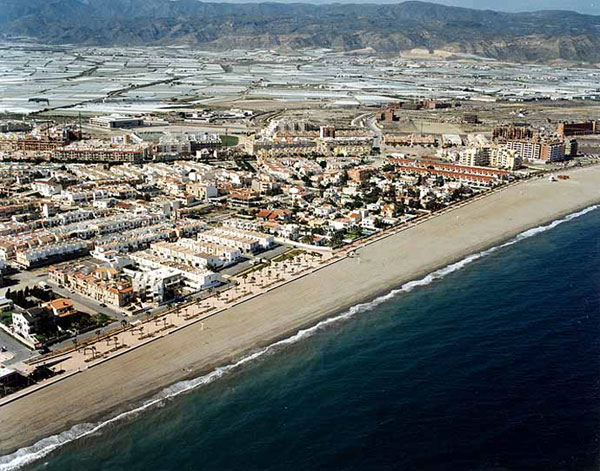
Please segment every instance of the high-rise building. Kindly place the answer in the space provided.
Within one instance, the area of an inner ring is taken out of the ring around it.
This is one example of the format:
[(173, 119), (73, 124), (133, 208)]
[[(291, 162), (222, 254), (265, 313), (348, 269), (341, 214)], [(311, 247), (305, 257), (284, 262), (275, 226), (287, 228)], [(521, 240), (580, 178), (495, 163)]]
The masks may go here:
[(590, 121), (575, 123), (559, 123), (557, 129), (557, 134), (564, 137), (580, 135), (589, 135), (600, 134), (600, 121)]

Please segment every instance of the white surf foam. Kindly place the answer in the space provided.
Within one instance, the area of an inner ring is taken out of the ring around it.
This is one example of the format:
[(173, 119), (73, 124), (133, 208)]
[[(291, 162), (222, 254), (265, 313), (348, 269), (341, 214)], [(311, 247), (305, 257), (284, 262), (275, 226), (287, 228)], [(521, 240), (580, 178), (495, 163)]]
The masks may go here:
[(254, 352), (231, 364), (217, 368), (204, 376), (176, 383), (166, 388), (153, 398), (133, 409), (122, 413), (102, 422), (92, 424), (86, 423), (77, 425), (66, 431), (43, 439), (31, 446), (23, 448), (12, 454), (0, 457), (0, 471), (13, 471), (42, 458), (55, 450), (68, 443), (99, 432), (105, 427), (138, 414), (151, 408), (163, 405), (165, 401), (210, 383), (222, 377), (244, 365), (257, 359), (274, 350), (297, 342), (332, 324), (345, 320), (358, 314), (370, 310), (402, 293), (407, 293), (418, 287), (425, 286), (454, 272), (479, 259), (518, 242), (554, 228), (563, 223), (570, 221), (599, 208), (600, 205), (594, 205), (545, 225), (536, 227), (523, 232), (506, 242), (475, 254), (470, 255), (459, 261), (437, 270), (418, 280), (407, 282), (399, 288), (366, 303), (357, 304), (341, 314), (328, 318), (309, 328), (300, 330), (293, 335)]

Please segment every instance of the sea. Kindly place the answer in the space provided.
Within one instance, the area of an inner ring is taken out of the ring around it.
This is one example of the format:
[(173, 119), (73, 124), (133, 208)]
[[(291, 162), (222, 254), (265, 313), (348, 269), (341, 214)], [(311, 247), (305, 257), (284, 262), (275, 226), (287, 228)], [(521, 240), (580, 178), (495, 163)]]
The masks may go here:
[[(594, 207), (526, 232), (509, 241), (405, 285), (379, 299), (355, 307), (242, 360), (194, 380), (176, 384), (137, 408), (101, 423), (81, 425), (0, 460), (0, 470), (23, 469), (40, 471), (269, 470), (595, 470), (599, 469), (600, 403), (600, 208)], [(65, 408), (79, 406), (65, 398)]]

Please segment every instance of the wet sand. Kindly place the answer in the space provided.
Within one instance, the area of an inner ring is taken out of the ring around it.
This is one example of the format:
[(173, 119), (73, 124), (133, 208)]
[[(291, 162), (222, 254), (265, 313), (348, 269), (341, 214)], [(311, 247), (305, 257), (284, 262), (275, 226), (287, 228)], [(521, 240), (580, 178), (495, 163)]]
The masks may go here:
[(374, 298), (408, 281), (417, 279), (437, 269), (506, 240), (523, 231), (600, 202), (600, 166), (570, 172), (571, 180), (550, 183), (546, 178), (511, 187), (357, 250), (357, 257), (348, 258), (247, 302), (234, 307), (211, 318), (170, 335), (0, 407), (0, 456), (81, 423), (99, 420), (111, 413), (129, 408), (143, 399), (180, 380), (197, 376), (234, 361), (255, 348), (268, 345), (358, 303)]

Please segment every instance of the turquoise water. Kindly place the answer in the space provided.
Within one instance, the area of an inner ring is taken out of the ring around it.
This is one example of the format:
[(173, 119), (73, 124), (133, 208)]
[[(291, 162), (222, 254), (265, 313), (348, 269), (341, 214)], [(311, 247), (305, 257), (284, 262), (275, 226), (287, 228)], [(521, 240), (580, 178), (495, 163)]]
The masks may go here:
[(215, 381), (105, 427), (97, 433), (66, 444), (28, 467), (34, 470), (280, 470), (284, 469), (313, 470), (576, 470), (597, 469), (600, 425), (600, 210), (595, 210), (554, 228), (495, 251), (442, 278), (408, 292), (400, 293), (383, 303), (321, 329), (295, 343), (272, 350)]

